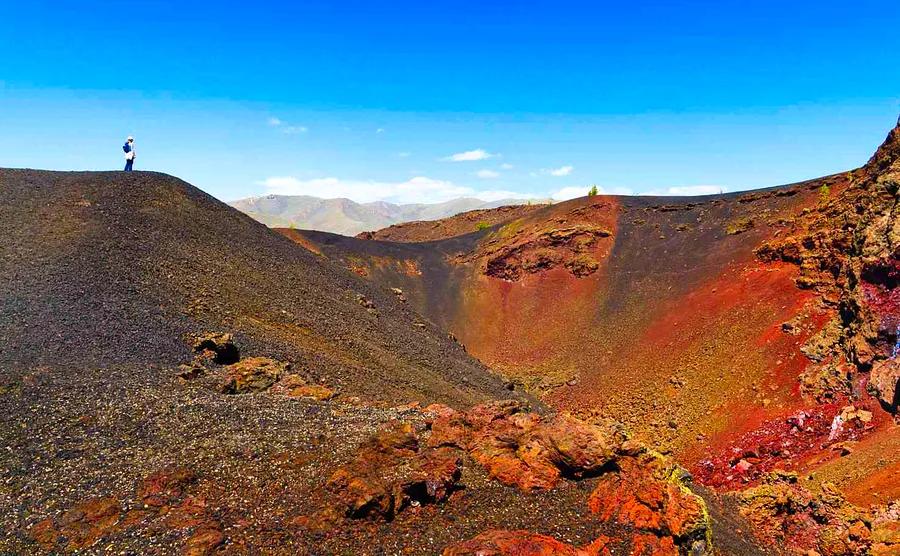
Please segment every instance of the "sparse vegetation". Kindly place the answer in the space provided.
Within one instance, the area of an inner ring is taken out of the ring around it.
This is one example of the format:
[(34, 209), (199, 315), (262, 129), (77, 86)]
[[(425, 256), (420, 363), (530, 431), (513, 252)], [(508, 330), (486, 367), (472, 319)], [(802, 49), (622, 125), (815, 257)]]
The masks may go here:
[(746, 217), (742, 217), (729, 222), (726, 226), (726, 233), (729, 235), (736, 235), (748, 231), (754, 227), (754, 222), (752, 218)]
[(588, 192), (588, 196), (594, 196), (598, 195), (598, 188), (596, 185), (592, 185)]
[(831, 191), (831, 187), (827, 184), (823, 184), (819, 189), (819, 196), (821, 201), (825, 201), (829, 198)]
[(477, 223), (475, 227), (476, 231), (481, 231), (490, 228), (491, 226), (488, 222), (484, 221), (481, 221)]

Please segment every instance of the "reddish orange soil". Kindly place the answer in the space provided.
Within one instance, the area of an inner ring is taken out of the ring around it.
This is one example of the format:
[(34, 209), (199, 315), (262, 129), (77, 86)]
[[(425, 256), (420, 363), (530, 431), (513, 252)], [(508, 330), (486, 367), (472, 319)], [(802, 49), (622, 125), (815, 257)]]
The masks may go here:
[[(429, 243), (427, 247), (405, 246), (403, 259), (416, 260), (422, 275), (413, 279), (385, 270), (378, 257), (398, 256), (384, 243), (307, 235), (328, 256), (374, 269), (370, 277), (381, 284), (409, 288), (413, 305), (436, 322), (450, 329), (472, 354), (555, 407), (569, 409), (584, 417), (607, 416), (623, 421), (637, 437), (674, 454), (706, 484), (727, 489), (754, 484), (774, 468), (796, 469), (804, 473), (839, 467), (835, 462), (865, 451), (866, 471), (831, 478), (851, 493), (865, 493), (891, 469), (897, 453), (865, 443), (871, 435), (893, 439), (898, 435), (890, 413), (867, 393), (866, 363), (845, 390), (820, 391), (816, 370), (845, 360), (829, 348), (829, 326), (839, 309), (843, 280), (833, 278), (851, 252), (845, 240), (792, 240), (815, 229), (819, 239), (842, 225), (841, 211), (878, 211), (877, 206), (858, 209), (861, 188), (874, 187), (893, 163), (897, 131), (865, 169), (773, 189), (711, 197), (677, 199), (592, 197), (549, 206), (477, 235)], [(860, 288), (868, 311), (878, 315), (876, 326), (895, 343), (899, 311), (896, 261), (875, 267)], [(871, 422), (828, 439), (835, 417), (848, 404), (872, 413)], [(769, 242), (812, 248), (805, 264), (791, 255), (772, 256), (756, 250)], [(570, 237), (590, 231), (590, 246), (580, 246)], [(803, 352), (821, 350), (819, 364)]]

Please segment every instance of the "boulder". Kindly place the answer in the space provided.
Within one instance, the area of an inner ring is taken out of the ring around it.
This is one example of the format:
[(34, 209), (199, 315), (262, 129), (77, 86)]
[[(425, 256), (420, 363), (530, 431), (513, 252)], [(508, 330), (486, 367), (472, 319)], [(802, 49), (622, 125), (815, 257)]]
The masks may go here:
[(622, 457), (618, 462), (619, 471), (602, 475), (588, 502), (590, 510), (604, 520), (611, 521), (640, 530), (652, 533), (659, 537), (671, 536), (680, 545), (693, 546), (696, 542), (705, 551), (711, 549), (709, 524), (704, 502), (683, 484), (681, 470), (672, 461), (652, 452), (645, 452), (635, 457)]
[(306, 398), (321, 401), (326, 401), (334, 397), (337, 394), (333, 390), (323, 385), (317, 384), (308, 384), (301, 376), (294, 374), (288, 374), (281, 379), (275, 386), (279, 393), (292, 397)]
[(900, 388), (897, 387), (900, 382), (900, 359), (894, 358), (892, 359), (880, 361), (874, 365), (871, 371), (868, 388), (873, 395), (877, 397), (884, 407), (896, 414), (900, 403)]
[(290, 368), (290, 364), (263, 357), (255, 357), (245, 359), (229, 366), (223, 383), (220, 389), (222, 393), (231, 394), (238, 394), (263, 391), (275, 384)]
[(408, 423), (393, 422), (389, 424), (361, 447), (353, 461), (337, 470), (325, 485), (330, 495), (330, 512), (352, 518), (374, 518), (392, 519), (394, 515), (407, 507), (442, 502), (452, 493), (461, 475), (461, 460), (459, 451), (451, 448), (421, 448), (412, 426)]

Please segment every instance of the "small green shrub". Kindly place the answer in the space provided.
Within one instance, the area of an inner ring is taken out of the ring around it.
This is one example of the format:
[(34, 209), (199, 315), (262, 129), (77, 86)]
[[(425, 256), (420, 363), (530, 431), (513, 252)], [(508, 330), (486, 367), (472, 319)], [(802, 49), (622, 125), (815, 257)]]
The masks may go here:
[(592, 185), (588, 192), (588, 196), (594, 196), (598, 195), (598, 189), (596, 185)]
[(481, 231), (490, 228), (491, 226), (488, 222), (482, 221), (481, 221), (477, 223), (475, 227), (476, 231)]
[(823, 184), (819, 189), (819, 194), (820, 200), (825, 201), (830, 197), (831, 190), (828, 184)]

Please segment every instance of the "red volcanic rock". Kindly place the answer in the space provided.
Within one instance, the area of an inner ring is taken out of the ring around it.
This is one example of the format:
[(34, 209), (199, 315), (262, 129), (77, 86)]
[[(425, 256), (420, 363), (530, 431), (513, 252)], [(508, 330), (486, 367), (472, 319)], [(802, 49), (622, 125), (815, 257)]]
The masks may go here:
[(610, 554), (606, 546), (611, 540), (607, 537), (602, 536), (583, 548), (577, 548), (548, 536), (521, 530), (491, 530), (483, 533), (467, 541), (445, 548), (442, 556), (605, 556)]
[(557, 228), (555, 221), (548, 221), (525, 233), (511, 233), (503, 228), (488, 237), (485, 246), (465, 257), (465, 261), (479, 261), (485, 275), (510, 281), (517, 281), (526, 275), (552, 269), (561, 265), (577, 277), (585, 277), (599, 270), (599, 263), (594, 257), (597, 251), (606, 244), (601, 241), (612, 236), (613, 232), (589, 223)]
[(566, 415), (558, 415), (540, 428), (538, 436), (547, 451), (547, 457), (566, 474), (578, 477), (597, 472), (616, 457), (616, 453), (627, 439), (623, 428), (616, 423), (608, 422), (601, 427)]
[[(131, 503), (132, 509), (126, 513), (117, 499), (113, 497), (97, 498), (76, 505), (56, 518), (43, 520), (32, 528), (31, 535), (45, 551), (56, 553), (62, 549), (68, 552), (75, 551), (90, 547), (105, 537), (141, 526), (148, 527), (155, 531), (177, 530), (194, 528), (193, 534), (188, 538), (183, 553), (195, 556), (210, 554), (225, 540), (219, 521), (210, 513), (203, 498), (188, 495), (198, 481), (196, 475), (187, 467), (171, 467), (151, 474), (138, 486), (135, 502)], [(163, 518), (153, 522), (156, 517)]]
[(518, 486), (526, 490), (549, 489), (556, 485), (561, 475), (576, 477), (594, 473), (613, 460), (626, 437), (620, 426), (612, 424), (604, 426), (593, 425), (569, 416), (559, 415), (546, 421), (536, 414), (526, 413), (519, 402), (506, 400), (477, 406), (465, 413), (441, 410), (432, 421), (432, 434), (428, 441), (430, 446), (452, 446), (467, 450), (475, 460), (486, 468), (491, 476), (505, 484)]
[(680, 468), (661, 456), (648, 452), (635, 457), (621, 458), (618, 462), (621, 471), (603, 475), (589, 499), (589, 509), (602, 519), (615, 522), (653, 533), (660, 537), (671, 536), (681, 544), (707, 543), (707, 519), (703, 501), (680, 482)]
[(882, 404), (893, 412), (896, 413), (900, 404), (900, 396), (898, 388), (900, 384), (900, 359), (895, 358), (877, 363), (872, 369), (868, 386), (873, 395), (877, 397)]
[(651, 534), (636, 534), (633, 538), (630, 556), (679, 556), (679, 550), (670, 536), (661, 537)]
[(229, 366), (224, 382), (221, 387), (221, 392), (229, 394), (239, 394), (266, 390), (278, 381), (290, 368), (290, 364), (263, 357), (255, 357), (245, 359)]
[(137, 493), (138, 497), (146, 506), (159, 507), (170, 505), (184, 496), (187, 488), (196, 482), (197, 477), (191, 470), (185, 467), (175, 467), (159, 471), (148, 476), (139, 487)]
[(217, 548), (223, 544), (225, 540), (225, 536), (219, 528), (212, 526), (198, 527), (188, 539), (182, 553), (185, 556), (207, 556), (215, 553)]
[(294, 374), (290, 374), (283, 377), (273, 388), (273, 392), (277, 391), (291, 397), (295, 397), (313, 399), (321, 401), (325, 401), (333, 398), (336, 394), (333, 390), (323, 385), (317, 384), (308, 384), (301, 376)]
[(881, 513), (883, 520), (873, 519), (869, 513), (846, 502), (838, 490), (826, 484), (820, 494), (813, 494), (783, 476), (772, 476), (768, 483), (749, 489), (741, 494), (741, 513), (754, 525), (754, 533), (764, 542), (782, 545), (794, 553), (807, 553), (811, 551), (826, 556), (839, 556), (878, 553), (875, 549), (880, 540), (886, 540), (879, 549), (889, 550), (885, 554), (900, 552), (900, 539), (891, 540), (889, 534), (882, 539), (880, 532), (897, 526), (898, 518), (887, 509)]
[(111, 497), (92, 499), (77, 505), (65, 512), (57, 520), (49, 519), (43, 520), (34, 526), (31, 532), (32, 537), (44, 548), (51, 551), (58, 546), (59, 542), (65, 539), (65, 549), (70, 552), (87, 548), (93, 545), (105, 535), (116, 528), (122, 516), (122, 509), (118, 501)]
[(394, 422), (383, 429), (360, 449), (354, 461), (338, 469), (329, 480), (326, 486), (332, 497), (331, 505), (339, 514), (354, 518), (371, 517), (392, 518), (395, 513), (410, 505), (416, 505), (443, 501), (450, 495), (461, 474), (461, 461), (456, 450), (449, 448), (430, 448), (420, 449), (418, 440), (410, 424)]

